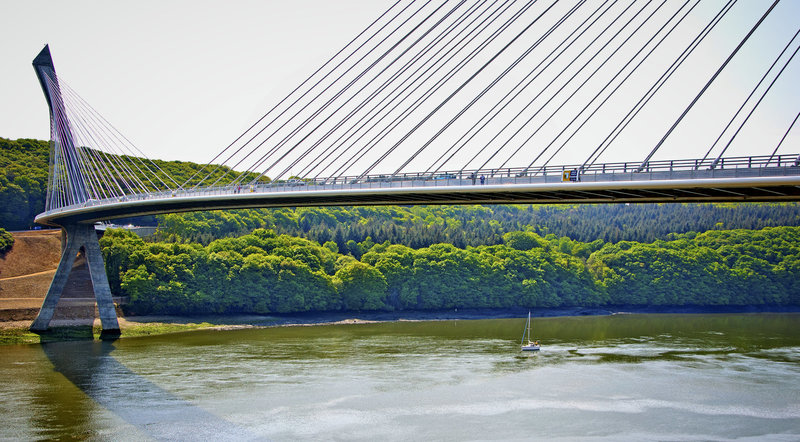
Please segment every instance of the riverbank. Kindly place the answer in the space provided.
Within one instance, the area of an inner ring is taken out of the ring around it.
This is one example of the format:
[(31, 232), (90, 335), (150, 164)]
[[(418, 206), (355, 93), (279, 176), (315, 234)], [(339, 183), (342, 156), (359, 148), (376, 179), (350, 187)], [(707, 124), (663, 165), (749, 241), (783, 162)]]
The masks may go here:
[[(519, 308), (515, 309), (458, 309), (443, 311), (361, 312), (322, 312), (280, 315), (168, 316), (128, 316), (119, 318), (121, 338), (129, 338), (199, 330), (230, 330), (246, 328), (329, 325), (334, 324), (356, 324), (401, 321), (425, 321), (521, 318), (527, 315), (528, 309)], [(679, 306), (667, 307), (619, 306), (600, 308), (584, 308), (538, 309), (533, 311), (534, 317), (594, 316), (624, 314), (714, 314), (739, 313), (779, 313), (800, 312), (800, 306), (783, 306), (765, 305), (761, 306)], [(100, 321), (96, 319), (92, 327), (78, 322), (59, 321), (52, 332), (40, 334), (29, 331), (31, 320), (0, 322), (0, 345), (31, 344), (54, 341), (81, 339), (99, 339), (101, 331)]]

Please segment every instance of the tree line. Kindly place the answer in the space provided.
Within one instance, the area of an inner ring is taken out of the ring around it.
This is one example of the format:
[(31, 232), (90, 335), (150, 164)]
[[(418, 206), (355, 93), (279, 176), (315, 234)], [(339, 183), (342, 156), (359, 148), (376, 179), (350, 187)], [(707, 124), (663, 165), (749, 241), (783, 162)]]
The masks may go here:
[(800, 227), (771, 227), (758, 230), (714, 230), (702, 233), (673, 234), (667, 239), (646, 243), (627, 241), (612, 243), (599, 240), (584, 242), (525, 230), (504, 233), (501, 244), (460, 247), (442, 243), (416, 249), (386, 241), (379, 243), (368, 239), (360, 244), (361, 258), (340, 250), (335, 242), (320, 243), (259, 228), (241, 237), (216, 239), (208, 244), (169, 242), (146, 242), (132, 233), (112, 229), (100, 240), (113, 293), (130, 297), (129, 311), (136, 314), (285, 313), (313, 311), (432, 310), (462, 308), (556, 307), (634, 305), (800, 305)]
[(360, 258), (362, 251), (355, 245), (368, 239), (381, 243), (387, 241), (417, 249), (446, 242), (460, 248), (502, 244), (505, 233), (528, 229), (544, 237), (568, 237), (577, 241), (589, 242), (599, 239), (605, 242), (633, 241), (648, 242), (667, 238), (670, 234), (697, 231), (741, 229), (760, 229), (771, 226), (800, 226), (800, 206), (796, 203), (727, 203), (722, 204), (677, 204), (517, 205), (338, 207), (314, 207), (201, 212), (161, 215), (156, 218), (159, 226), (158, 240), (172, 242), (198, 242), (205, 245), (218, 238), (242, 236), (258, 228), (272, 229), (278, 233), (305, 238), (322, 244), (333, 240), (341, 251)]

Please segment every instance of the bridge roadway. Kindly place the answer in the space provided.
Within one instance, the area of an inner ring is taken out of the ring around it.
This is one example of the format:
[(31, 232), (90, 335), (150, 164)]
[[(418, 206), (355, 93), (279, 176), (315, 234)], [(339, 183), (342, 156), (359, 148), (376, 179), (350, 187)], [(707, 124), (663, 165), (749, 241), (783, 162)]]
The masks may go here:
[(651, 162), (639, 173), (639, 163), (616, 163), (593, 165), (569, 181), (569, 172), (579, 170), (581, 166), (552, 166), (542, 170), (512, 168), (508, 169), (409, 174), (394, 176), (341, 177), (331, 180), (277, 182), (252, 186), (210, 187), (148, 194), (139, 194), (69, 206), (40, 214), (35, 221), (42, 224), (59, 225), (93, 222), (133, 216), (204, 210), (273, 207), (352, 205), (480, 204), (523, 203), (604, 203), (800, 201), (800, 168), (797, 155), (783, 155), (775, 158), (761, 157), (726, 158), (712, 167), (699, 160), (683, 160)]

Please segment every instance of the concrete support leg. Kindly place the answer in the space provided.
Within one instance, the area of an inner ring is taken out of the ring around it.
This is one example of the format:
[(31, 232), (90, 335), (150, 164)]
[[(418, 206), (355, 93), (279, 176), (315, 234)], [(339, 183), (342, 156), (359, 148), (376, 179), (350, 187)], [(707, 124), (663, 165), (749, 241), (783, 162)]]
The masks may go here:
[(43, 331), (47, 330), (55, 312), (55, 308), (60, 298), (77, 255), (82, 247), (84, 250), (101, 321), (103, 332), (113, 334), (119, 331), (118, 322), (99, 244), (93, 224), (74, 224), (63, 227), (66, 238), (66, 244), (63, 249), (62, 257), (50, 287), (45, 297), (41, 310), (31, 326), (32, 331)]

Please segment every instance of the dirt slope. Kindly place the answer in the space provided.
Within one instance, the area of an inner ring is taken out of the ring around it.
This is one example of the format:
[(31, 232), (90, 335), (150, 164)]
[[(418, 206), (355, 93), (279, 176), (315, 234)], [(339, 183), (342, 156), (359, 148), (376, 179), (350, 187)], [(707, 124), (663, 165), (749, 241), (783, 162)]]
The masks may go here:
[(32, 274), (44, 271), (55, 270), (60, 259), (61, 249), (61, 230), (41, 230), (37, 231), (18, 232), (12, 233), (15, 241), (13, 247), (4, 257), (0, 258), (0, 281), (7, 278)]
[(0, 258), (0, 321), (15, 318), (29, 318), (35, 316), (51, 282), (59, 261), (61, 252), (61, 230), (42, 230), (40, 231), (14, 232), (14, 246), (4, 257)]

